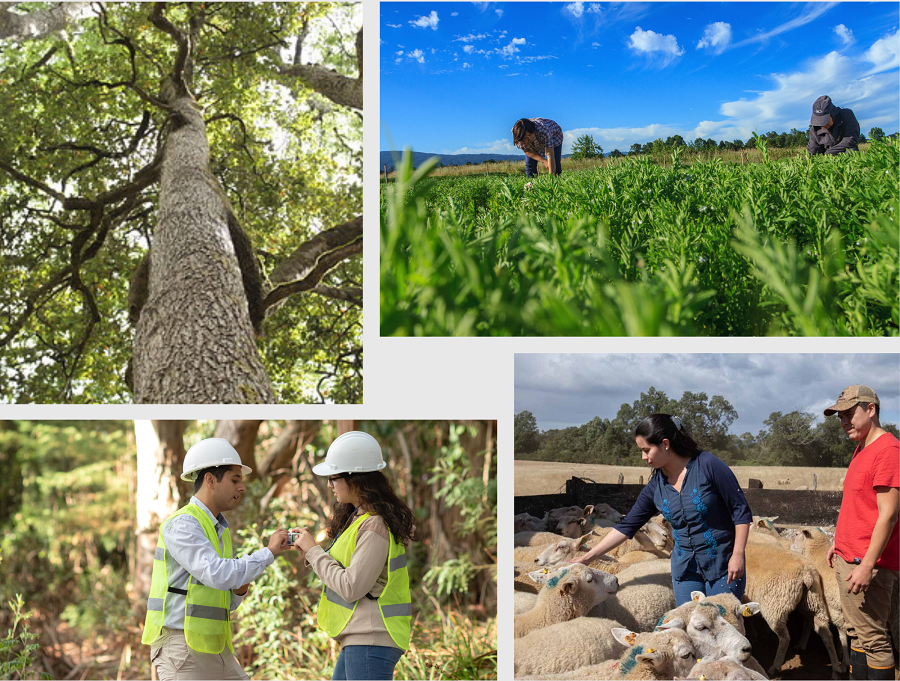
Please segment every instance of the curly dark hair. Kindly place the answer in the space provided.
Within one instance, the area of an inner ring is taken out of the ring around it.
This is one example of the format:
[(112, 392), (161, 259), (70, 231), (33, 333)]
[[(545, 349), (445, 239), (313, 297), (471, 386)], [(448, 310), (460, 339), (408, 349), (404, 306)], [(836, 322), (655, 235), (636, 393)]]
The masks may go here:
[[(417, 541), (414, 512), (395, 493), (388, 479), (379, 471), (354, 473), (345, 478), (349, 487), (358, 498), (361, 505), (367, 508), (369, 512), (383, 518), (395, 540), (407, 546), (410, 541)], [(333, 539), (349, 525), (349, 518), (355, 513), (355, 508), (352, 504), (336, 503), (326, 530), (327, 536)]]

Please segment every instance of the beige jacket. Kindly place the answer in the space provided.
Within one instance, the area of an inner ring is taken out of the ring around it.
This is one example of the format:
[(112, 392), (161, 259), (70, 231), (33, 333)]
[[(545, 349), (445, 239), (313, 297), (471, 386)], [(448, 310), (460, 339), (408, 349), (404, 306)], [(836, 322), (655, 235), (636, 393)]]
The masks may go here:
[[(344, 630), (335, 639), (341, 646), (354, 645), (372, 645), (398, 648), (386, 628), (376, 601), (366, 598), (367, 592), (376, 598), (381, 595), (387, 582), (387, 560), (389, 553), (389, 530), (382, 517), (370, 516), (360, 526), (351, 563), (345, 570), (321, 547), (315, 546), (306, 553), (306, 561), (321, 580), (349, 603), (357, 602), (357, 606)], [(363, 515), (364, 511), (358, 511), (357, 515)]]

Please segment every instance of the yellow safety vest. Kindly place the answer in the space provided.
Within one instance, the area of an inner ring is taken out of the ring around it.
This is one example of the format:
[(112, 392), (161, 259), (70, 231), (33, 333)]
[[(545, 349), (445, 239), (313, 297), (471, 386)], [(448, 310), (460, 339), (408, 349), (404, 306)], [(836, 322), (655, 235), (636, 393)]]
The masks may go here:
[[(404, 650), (409, 650), (412, 611), (406, 553), (403, 545), (395, 541), (393, 535), (389, 533), (388, 580), (383, 592), (377, 600), (385, 626), (396, 645)], [(355, 610), (358, 602), (348, 603), (329, 587), (323, 585), (323, 591), (318, 606), (317, 613), (318, 627), (334, 638), (343, 631)], [(371, 515), (366, 513), (355, 521), (334, 543), (329, 553), (343, 568), (351, 564), (360, 524)]]
[[(230, 622), (230, 591), (224, 591), (205, 586), (189, 575), (185, 609), (184, 628), (186, 641), (189, 647), (197, 652), (219, 654), (227, 647), (234, 654)], [(174, 513), (162, 523), (154, 558), (151, 587), (142, 643), (150, 645), (159, 637), (165, 618), (165, 603), (169, 588), (166, 566), (166, 547), (163, 538), (163, 528), (176, 517), (183, 514), (189, 514), (198, 520), (206, 535), (220, 557), (231, 560), (233, 556), (230, 532), (227, 528), (223, 531), (224, 552), (221, 547), (213, 524), (206, 513), (196, 505), (188, 504)]]

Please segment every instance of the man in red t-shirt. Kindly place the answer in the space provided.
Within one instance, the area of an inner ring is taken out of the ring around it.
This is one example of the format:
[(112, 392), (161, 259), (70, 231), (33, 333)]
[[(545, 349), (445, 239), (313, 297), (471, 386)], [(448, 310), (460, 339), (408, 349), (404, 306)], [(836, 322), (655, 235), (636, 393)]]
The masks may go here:
[(835, 404), (824, 411), (826, 417), (836, 413), (849, 438), (858, 443), (847, 471), (834, 543), (827, 555), (829, 566), (835, 568), (850, 645), (851, 679), (894, 679), (895, 660), (891, 642), (891, 629), (896, 633), (900, 592), (900, 540), (897, 519), (900, 502), (900, 442), (880, 426), (880, 401), (874, 390), (864, 384), (845, 388)]

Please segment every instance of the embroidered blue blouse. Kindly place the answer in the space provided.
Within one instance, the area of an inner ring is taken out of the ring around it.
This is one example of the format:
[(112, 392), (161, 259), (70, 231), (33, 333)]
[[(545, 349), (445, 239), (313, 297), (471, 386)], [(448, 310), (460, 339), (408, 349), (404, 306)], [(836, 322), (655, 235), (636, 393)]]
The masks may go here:
[(660, 469), (652, 476), (628, 514), (615, 528), (630, 538), (654, 515), (661, 513), (672, 526), (675, 545), (671, 558), (673, 579), (683, 579), (687, 568), (698, 569), (706, 581), (714, 581), (726, 574), (735, 543), (735, 525), (752, 523), (751, 510), (734, 474), (728, 466), (714, 455), (704, 451), (688, 462), (681, 492), (677, 492)]

